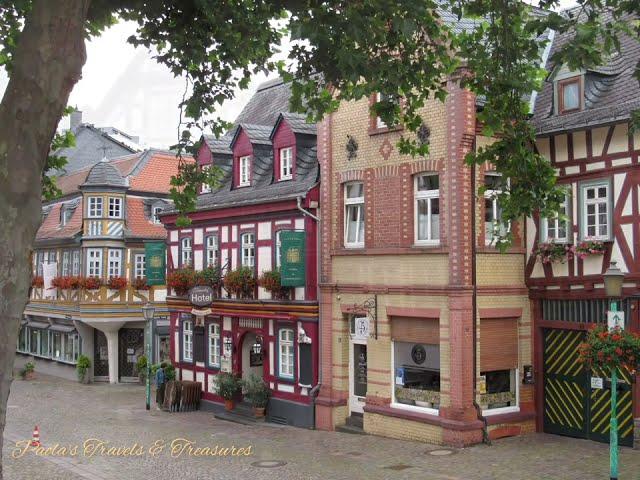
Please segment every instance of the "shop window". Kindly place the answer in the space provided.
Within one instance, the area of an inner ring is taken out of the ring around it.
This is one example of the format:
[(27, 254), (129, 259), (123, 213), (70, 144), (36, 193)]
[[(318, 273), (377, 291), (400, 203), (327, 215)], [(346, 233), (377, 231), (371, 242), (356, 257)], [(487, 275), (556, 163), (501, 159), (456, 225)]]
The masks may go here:
[(183, 268), (188, 267), (192, 265), (192, 240), (190, 237), (186, 237), (181, 240), (181, 267)]
[(481, 372), (481, 382), (480, 391), (481, 405), (483, 409), (489, 410), (512, 407), (517, 407), (517, 391), (516, 387), (517, 381), (517, 369), (509, 369), (507, 370), (500, 370), (485, 372)]
[(609, 179), (591, 182), (586, 182), (580, 185), (581, 211), (581, 238), (585, 240), (599, 240), (606, 241), (611, 239), (612, 221), (612, 204), (611, 185)]
[(354, 182), (345, 185), (344, 203), (345, 207), (344, 219), (345, 225), (345, 232), (344, 243), (345, 247), (364, 247), (365, 217), (364, 183), (360, 182)]
[(255, 237), (253, 233), (244, 233), (241, 237), (241, 263), (243, 267), (248, 267), (253, 268), (255, 263)]
[(192, 362), (193, 360), (193, 324), (191, 320), (183, 320), (182, 325), (182, 353), (183, 351), (182, 359), (183, 361)]
[(415, 199), (415, 203), (414, 207), (415, 211), (415, 244), (437, 244), (439, 240), (439, 178), (437, 174), (420, 174), (415, 177), (415, 188), (414, 193)]
[(544, 242), (569, 243), (570, 224), (568, 217), (570, 213), (569, 198), (566, 196), (564, 202), (560, 204), (558, 214), (550, 218), (542, 218), (542, 236), (541, 240)]
[(208, 362), (209, 366), (216, 368), (220, 368), (221, 348), (221, 338), (220, 325), (217, 323), (210, 323), (208, 329)]
[(505, 408), (513, 410), (518, 408), (518, 383), (517, 379), (518, 373), (518, 320), (513, 318), (482, 318), (480, 325), (480, 363), (481, 379), (478, 389), (480, 407), (489, 413), (499, 413)]
[(278, 339), (278, 372), (280, 377), (287, 379), (294, 379), (294, 329), (284, 328), (279, 330)]

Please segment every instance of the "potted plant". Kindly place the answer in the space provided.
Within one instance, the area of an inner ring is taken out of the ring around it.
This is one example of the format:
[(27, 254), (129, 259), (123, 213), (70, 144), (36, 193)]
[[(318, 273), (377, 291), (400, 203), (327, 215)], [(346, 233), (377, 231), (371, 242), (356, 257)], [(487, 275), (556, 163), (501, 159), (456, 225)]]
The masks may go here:
[(590, 367), (599, 367), (609, 371), (615, 368), (628, 370), (633, 377), (640, 366), (640, 334), (623, 330), (618, 327), (609, 330), (606, 325), (592, 326), (588, 333), (585, 342), (579, 346), (580, 360), (585, 363)]
[(44, 286), (44, 280), (43, 276), (34, 276), (33, 278), (32, 276), (31, 286), (35, 288), (43, 288)]
[(31, 380), (35, 378), (35, 364), (29, 360), (20, 371), (20, 375), (23, 380)]
[(252, 268), (248, 267), (240, 267), (235, 270), (228, 272), (224, 279), (224, 286), (227, 291), (235, 295), (239, 298), (251, 298), (253, 297), (256, 284)]
[(258, 280), (259, 285), (272, 294), (272, 298), (277, 299), (286, 299), (290, 298), (291, 287), (283, 287), (281, 284), (281, 275), (279, 269), (265, 271), (262, 273)]
[(87, 290), (96, 290), (100, 288), (102, 286), (103, 282), (101, 278), (99, 277), (91, 276), (93, 277), (86, 277), (82, 279), (81, 278), (81, 282), (82, 288), (83, 288)]
[(553, 242), (546, 242), (538, 244), (537, 248), (533, 250), (533, 254), (544, 264), (562, 262), (573, 257), (573, 245), (555, 243)]
[(583, 259), (590, 255), (604, 255), (606, 248), (604, 242), (600, 241), (584, 241), (575, 246), (575, 253), (577, 257)]
[(138, 375), (139, 381), (141, 384), (146, 382), (147, 370), (147, 357), (144, 355), (140, 355), (142, 356), (139, 356), (136, 363), (136, 367)]
[(142, 277), (144, 278), (134, 278), (131, 282), (132, 287), (136, 290), (149, 290), (149, 286), (147, 282), (147, 277)]
[(202, 271), (198, 273), (197, 284), (209, 286), (216, 290), (221, 286), (222, 282), (222, 275), (220, 267), (216, 265), (214, 265), (203, 269)]
[(228, 412), (234, 408), (234, 402), (241, 390), (242, 385), (240, 379), (234, 374), (227, 372), (218, 373), (217, 380), (216, 393), (224, 399), (225, 408)]
[(270, 395), (270, 391), (264, 379), (253, 372), (248, 379), (242, 381), (243, 388), (245, 392), (245, 396), (253, 406), (255, 417), (262, 417), (265, 415), (265, 411)]
[(127, 279), (124, 277), (117, 276), (113, 276), (108, 278), (107, 284), (108, 288), (112, 290), (120, 290), (125, 289), (128, 283)]
[(91, 360), (85, 355), (79, 355), (76, 366), (76, 370), (79, 382), (85, 384), (89, 383), (89, 378), (88, 371), (91, 367)]
[(197, 276), (195, 271), (191, 268), (184, 268), (171, 271), (166, 278), (167, 286), (175, 291), (176, 295), (181, 296), (186, 295), (191, 288), (196, 285)]

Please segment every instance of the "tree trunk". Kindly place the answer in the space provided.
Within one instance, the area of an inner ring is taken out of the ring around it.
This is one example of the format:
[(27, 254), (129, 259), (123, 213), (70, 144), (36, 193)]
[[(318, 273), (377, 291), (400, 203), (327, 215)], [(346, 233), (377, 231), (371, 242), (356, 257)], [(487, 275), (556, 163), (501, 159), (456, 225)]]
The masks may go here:
[[(35, 0), (25, 20), (24, 28), (18, 39), (18, 46), (13, 61), (9, 82), (0, 106), (0, 422), (0, 453), (3, 445), (2, 439), (6, 418), (6, 409), (12, 379), (16, 345), (20, 322), (28, 297), (31, 274), (30, 256), (36, 231), (41, 221), (41, 176), (52, 139), (74, 85), (79, 80), (86, 57), (84, 42), (84, 28), (90, 0)], [(25, 437), (30, 432), (22, 432)]]

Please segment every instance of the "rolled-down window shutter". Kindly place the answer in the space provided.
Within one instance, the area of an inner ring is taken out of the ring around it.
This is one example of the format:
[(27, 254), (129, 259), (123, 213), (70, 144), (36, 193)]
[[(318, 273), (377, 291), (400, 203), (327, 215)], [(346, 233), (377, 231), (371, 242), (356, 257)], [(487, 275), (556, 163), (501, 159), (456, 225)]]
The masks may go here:
[(480, 336), (480, 368), (482, 372), (513, 369), (518, 367), (518, 319), (512, 318), (501, 318), (499, 319), (481, 319)]
[(439, 326), (439, 320), (435, 318), (391, 317), (391, 336), (393, 341), (398, 341), (437, 345), (440, 343)]

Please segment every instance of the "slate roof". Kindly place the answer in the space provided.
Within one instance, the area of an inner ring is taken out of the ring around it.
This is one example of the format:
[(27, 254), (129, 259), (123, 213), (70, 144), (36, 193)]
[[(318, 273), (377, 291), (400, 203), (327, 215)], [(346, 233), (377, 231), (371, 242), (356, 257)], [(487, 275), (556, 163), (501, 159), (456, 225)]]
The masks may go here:
[(97, 186), (120, 187), (126, 188), (128, 184), (127, 178), (122, 175), (119, 171), (107, 158), (104, 158), (91, 168), (84, 182), (81, 187)]
[(240, 123), (235, 128), (235, 129), (230, 146), (231, 149), (236, 141), (241, 130), (245, 132), (249, 138), (252, 144), (271, 145), (270, 136), (272, 129), (272, 124), (262, 125), (246, 123)]
[(293, 132), (297, 134), (316, 135), (316, 131), (317, 127), (315, 123), (308, 123), (305, 115), (296, 113), (283, 112), (279, 115), (278, 119), (271, 132), (271, 139), (273, 136), (278, 126), (282, 120), (285, 120)]
[(232, 152), (229, 146), (231, 141), (232, 137), (228, 134), (218, 138), (214, 135), (203, 134), (203, 138), (211, 152), (215, 154), (226, 154), (230, 155)]
[[(553, 73), (557, 66), (550, 61), (545, 65), (550, 75), (536, 99), (532, 121), (538, 134), (545, 134), (628, 120), (633, 111), (640, 108), (640, 83), (632, 76), (640, 55), (640, 43), (628, 36), (621, 35), (621, 52), (612, 57), (606, 65), (585, 69), (584, 110), (560, 115), (554, 113), (554, 92)], [(572, 33), (568, 32), (554, 37), (550, 56), (572, 38)]]
[(289, 101), (291, 94), (291, 89), (290, 84), (285, 84), (281, 78), (277, 78), (263, 83), (259, 86), (256, 92), (235, 120), (235, 124), (247, 123), (257, 125), (273, 125), (280, 113), (289, 111)]

